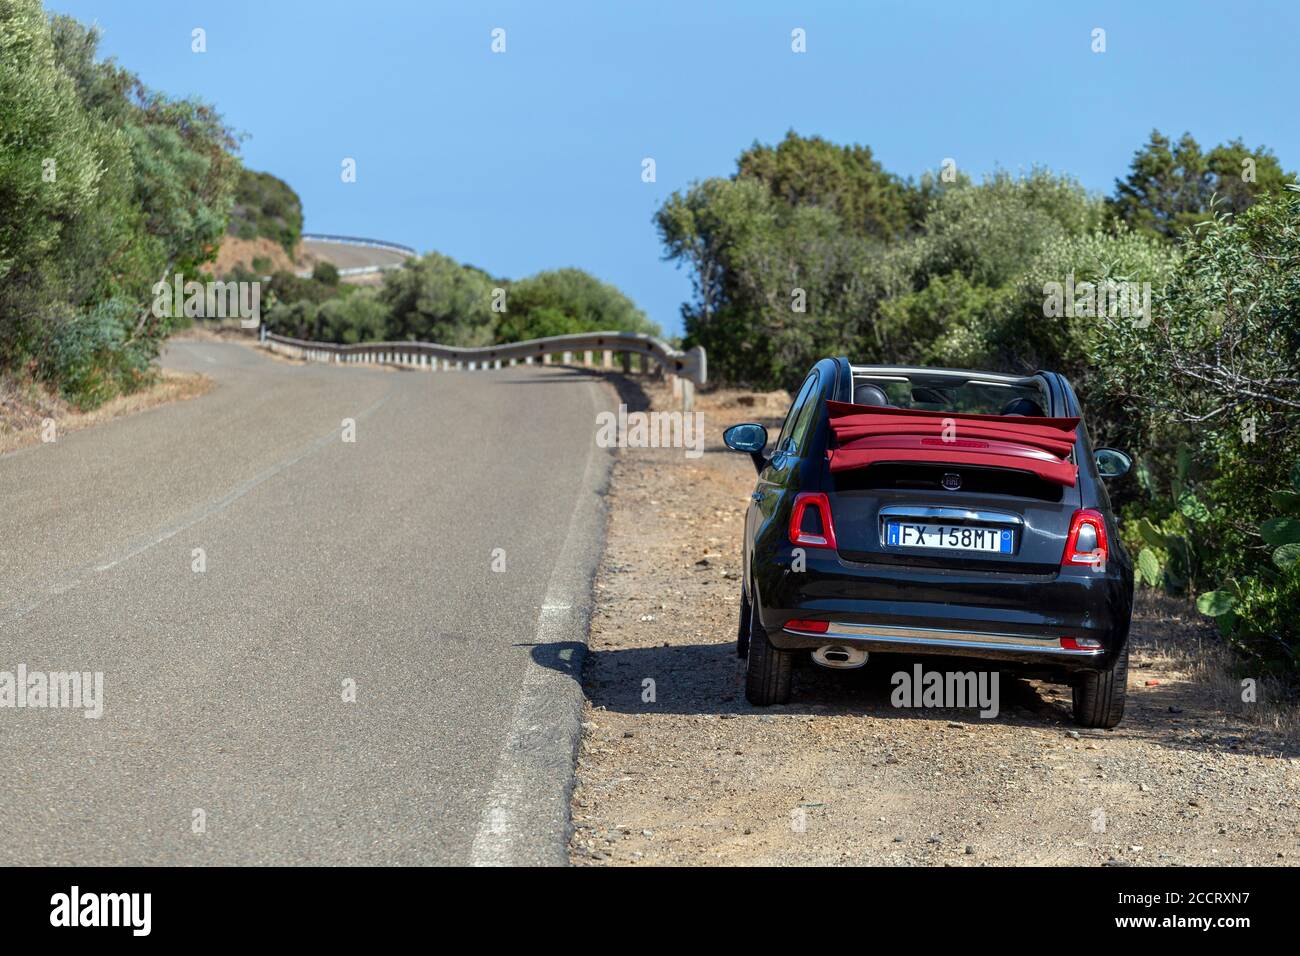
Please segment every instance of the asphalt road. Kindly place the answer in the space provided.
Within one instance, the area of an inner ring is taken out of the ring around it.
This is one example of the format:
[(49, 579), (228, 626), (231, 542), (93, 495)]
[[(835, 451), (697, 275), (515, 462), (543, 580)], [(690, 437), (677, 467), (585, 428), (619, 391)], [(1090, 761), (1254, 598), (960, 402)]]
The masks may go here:
[[(209, 393), (0, 457), (0, 670), (103, 672), (103, 717), (88, 720), (80, 710), (0, 707), (4, 781), (0, 794), (0, 864), (402, 864), (562, 862), (580, 697), (575, 672), (582, 653), (591, 577), (600, 550), (609, 453), (594, 446), (596, 412), (614, 405), (613, 391), (580, 372), (529, 366), (490, 372), (433, 373), (288, 364), (236, 344), (173, 344), (164, 364), (210, 374), (219, 384)], [(355, 442), (344, 442), (344, 419), (355, 419)], [(207, 569), (193, 570), (199, 547)]]

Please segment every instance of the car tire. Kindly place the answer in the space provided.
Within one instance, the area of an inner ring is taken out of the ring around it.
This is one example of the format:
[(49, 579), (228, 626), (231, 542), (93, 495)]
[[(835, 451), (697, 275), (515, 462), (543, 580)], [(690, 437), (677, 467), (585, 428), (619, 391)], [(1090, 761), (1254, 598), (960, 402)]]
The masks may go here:
[(748, 597), (743, 587), (742, 587), (736, 649), (737, 657), (744, 659), (748, 657), (750, 638), (750, 620), (752, 611)]
[(758, 617), (756, 610), (751, 608), (746, 676), (746, 698), (754, 706), (764, 706), (787, 703), (790, 699), (793, 668), (795, 652), (779, 649), (772, 644)]
[(1124, 713), (1127, 687), (1128, 647), (1126, 643), (1109, 670), (1088, 673), (1075, 683), (1072, 694), (1074, 720), (1081, 726), (1093, 728), (1113, 728), (1121, 722)]

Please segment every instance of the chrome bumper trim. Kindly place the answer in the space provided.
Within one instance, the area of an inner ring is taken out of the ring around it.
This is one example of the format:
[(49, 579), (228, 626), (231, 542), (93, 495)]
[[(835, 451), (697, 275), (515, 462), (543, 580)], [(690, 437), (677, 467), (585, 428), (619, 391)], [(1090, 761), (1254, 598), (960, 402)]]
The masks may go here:
[(785, 633), (801, 637), (824, 639), (826, 643), (850, 642), (854, 645), (879, 650), (892, 648), (931, 647), (953, 650), (996, 651), (1014, 654), (1029, 654), (1074, 657), (1093, 657), (1105, 653), (1104, 648), (1092, 649), (1069, 649), (1060, 647), (1058, 642), (1049, 643), (1022, 635), (988, 632), (959, 631), (897, 626), (869, 625), (831, 622), (824, 635), (783, 627)]

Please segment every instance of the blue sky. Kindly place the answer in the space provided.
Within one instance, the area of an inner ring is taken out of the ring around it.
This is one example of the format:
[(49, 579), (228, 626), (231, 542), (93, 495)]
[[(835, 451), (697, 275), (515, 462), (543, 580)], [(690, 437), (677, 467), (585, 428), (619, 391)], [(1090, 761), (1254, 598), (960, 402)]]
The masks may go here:
[[(308, 231), (370, 236), (435, 250), (512, 279), (564, 265), (581, 267), (621, 287), (669, 333), (680, 332), (679, 304), (690, 295), (689, 276), (663, 260), (651, 216), (663, 199), (696, 179), (733, 173), (736, 156), (753, 141), (776, 142), (789, 130), (869, 145), (887, 169), (905, 176), (936, 168), (947, 156), (972, 175), (1039, 164), (1071, 173), (1090, 189), (1107, 193), (1154, 126), (1173, 136), (1189, 130), (1205, 146), (1239, 136), (1250, 146), (1269, 145), (1289, 170), (1300, 166), (1300, 131), (1293, 98), (1300, 81), (1300, 3), (1158, 3), (954, 2), (581, 2), (455, 3), (412, 0), (218, 0), (48, 0), (46, 7), (100, 25), (103, 49), (159, 90), (209, 99), (245, 134), (245, 164), (284, 178), (302, 197)], [(357, 183), (340, 182), (342, 158), (357, 159)], [(191, 53), (191, 30), (207, 30), (207, 53)], [(807, 53), (791, 53), (791, 29), (806, 30)], [(491, 30), (506, 30), (506, 53), (491, 53)], [(641, 182), (644, 157), (656, 160), (657, 182)], [(1106, 29), (1106, 53), (1092, 53), (1092, 30)]]

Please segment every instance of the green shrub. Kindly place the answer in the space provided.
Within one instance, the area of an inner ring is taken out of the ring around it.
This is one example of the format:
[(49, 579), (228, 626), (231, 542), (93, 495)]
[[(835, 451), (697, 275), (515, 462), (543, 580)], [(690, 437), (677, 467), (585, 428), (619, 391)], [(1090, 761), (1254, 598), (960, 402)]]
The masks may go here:
[(644, 332), (658, 335), (660, 331), (630, 299), (615, 287), (601, 281), (581, 270), (570, 268), (543, 272), (509, 284), (506, 311), (498, 317), (497, 341), (512, 342), (548, 336), (591, 331), (621, 331)]
[(326, 261), (320, 261), (315, 264), (312, 273), (312, 279), (316, 282), (329, 286), (338, 286), (340, 279), (339, 270), (334, 264)]
[(1300, 582), (1300, 461), (1291, 469), (1291, 487), (1274, 491), (1270, 497), (1279, 512), (1263, 522), (1258, 529), (1259, 548), (1253, 550), (1258, 562), (1252, 575), (1242, 578), (1228, 577), (1214, 590), (1201, 594), (1197, 602), (1198, 611), (1216, 619), (1222, 633), (1241, 650), (1256, 658), (1282, 663), (1293, 670), (1300, 670)]
[(155, 282), (176, 272), (197, 277), (223, 231), (238, 163), (232, 134), (212, 108), (193, 100), (172, 100), (148, 89), (113, 61), (96, 61), (98, 33), (67, 16), (46, 17), (39, 0), (0, 0), (0, 367), (29, 366), (83, 409), (147, 380), (147, 365), (173, 324), (148, 312)]
[(150, 380), (150, 355), (148, 351), (128, 342), (125, 322), (133, 312), (128, 303), (114, 300), (102, 304), (89, 314), (53, 324), (39, 366), (41, 377), (57, 384), (62, 395), (81, 410), (93, 408), (120, 394), (134, 390)]
[(278, 243), (292, 256), (302, 234), (303, 216), (300, 198), (288, 184), (268, 173), (242, 169), (236, 184), (228, 231), (242, 239), (252, 239), (263, 235)]

